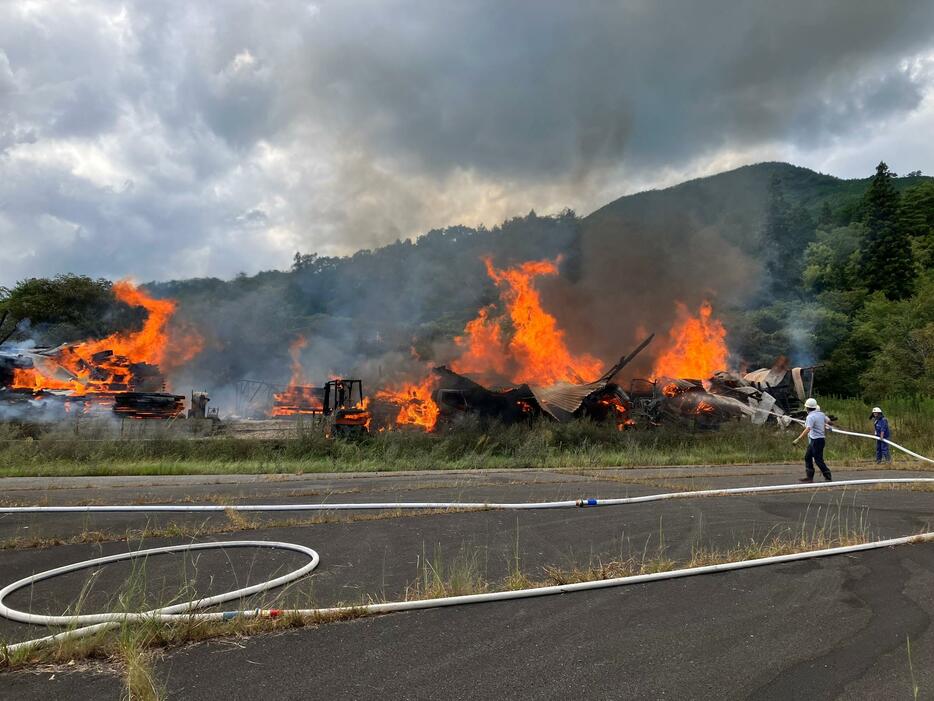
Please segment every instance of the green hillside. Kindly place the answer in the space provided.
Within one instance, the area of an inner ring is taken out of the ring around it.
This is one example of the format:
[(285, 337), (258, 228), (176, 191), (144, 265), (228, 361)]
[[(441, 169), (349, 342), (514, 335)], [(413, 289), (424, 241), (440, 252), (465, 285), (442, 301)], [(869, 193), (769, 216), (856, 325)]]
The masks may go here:
[[(825, 201), (829, 206), (836, 224), (847, 224), (854, 215), (872, 178), (842, 179), (783, 162), (766, 162), (745, 166), (722, 173), (685, 182), (667, 189), (647, 191), (622, 197), (600, 208), (584, 219), (585, 224), (596, 225), (610, 221), (621, 226), (644, 226), (646, 222), (664, 223), (675, 216), (689, 222), (693, 229), (715, 226), (721, 230), (724, 238), (747, 251), (758, 253), (762, 242), (759, 237), (762, 230), (771, 184), (778, 178), (788, 204), (804, 207), (816, 217)], [(900, 193), (924, 182), (933, 182), (934, 178), (927, 176), (898, 177), (893, 184)]]
[[(498, 301), (496, 289), (485, 273), (482, 258), (490, 255), (498, 267), (533, 259), (561, 259), (561, 277), (539, 281), (546, 307), (557, 316), (573, 351), (591, 353), (611, 363), (647, 330), (664, 334), (675, 317), (677, 301), (692, 308), (709, 298), (726, 323), (736, 366), (761, 366), (784, 354), (797, 363), (823, 363), (828, 388), (845, 394), (931, 391), (933, 372), (927, 344), (934, 341), (934, 290), (930, 281), (934, 247), (934, 179), (920, 175), (844, 180), (784, 163), (761, 163), (665, 188), (622, 197), (581, 219), (571, 210), (555, 215), (517, 217), (491, 229), (454, 226), (341, 258), (297, 253), (290, 271), (270, 271), (225, 281), (214, 278), (149, 283), (154, 294), (179, 299), (181, 317), (195, 324), (206, 337), (208, 350), (186, 369), (186, 379), (212, 390), (249, 377), (283, 382), (288, 376), (287, 344), (300, 333), (310, 338), (315, 373), (358, 373), (378, 378), (400, 359), (423, 364), (446, 360), (451, 341), (482, 306)], [(70, 309), (67, 319), (55, 316), (68, 290), (56, 292), (53, 285), (30, 283), (2, 293), (0, 339), (30, 310), (32, 319), (11, 337), (36, 337), (57, 343), (76, 328), (96, 328)], [(874, 182), (880, 183), (881, 199), (866, 198)], [(100, 306), (99, 298), (84, 311), (90, 317)]]

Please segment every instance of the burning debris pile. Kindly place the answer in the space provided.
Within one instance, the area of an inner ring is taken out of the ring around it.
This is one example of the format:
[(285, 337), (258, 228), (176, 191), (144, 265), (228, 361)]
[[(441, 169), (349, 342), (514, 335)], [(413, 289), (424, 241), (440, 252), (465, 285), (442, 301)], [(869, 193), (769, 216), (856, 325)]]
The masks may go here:
[(126, 280), (114, 284), (114, 294), (118, 300), (132, 307), (142, 307), (148, 313), (142, 328), (135, 332), (117, 333), (100, 340), (91, 340), (50, 348), (22, 347), (0, 352), (0, 403), (29, 411), (40, 412), (58, 409), (67, 412), (112, 411), (120, 416), (134, 418), (173, 418), (185, 414), (184, 397), (167, 393), (165, 372), (186, 363), (201, 350), (202, 340), (196, 332), (169, 331), (168, 326), (177, 306), (172, 300), (153, 299)]
[[(813, 383), (813, 368), (795, 368), (782, 371), (773, 368), (754, 371), (743, 376), (725, 371), (716, 371), (707, 380), (661, 378), (657, 380), (633, 380), (630, 389), (634, 415), (650, 425), (657, 425), (671, 420), (681, 421), (693, 419), (694, 425), (701, 428), (713, 428), (728, 420), (748, 419), (754, 424), (762, 424), (769, 420), (786, 414), (797, 415), (806, 397), (802, 383), (798, 383), (799, 390), (788, 391), (784, 381), (785, 375), (798, 377), (809, 372)], [(772, 373), (784, 382), (774, 387), (755, 379)]]
[[(380, 390), (376, 394), (376, 399), (382, 402), (397, 406), (398, 410), (394, 420), (395, 424), (401, 426), (414, 426), (430, 431), (434, 429), (440, 416), (440, 409), (436, 400), (437, 382), (434, 378), (430, 377), (419, 384), (405, 384), (401, 388)], [(483, 388), (479, 385), (465, 377), (458, 376), (456, 384), (463, 385), (462, 389)]]
[(383, 390), (377, 394), (377, 399), (395, 404), (400, 407), (394, 423), (433, 430), (440, 420), (455, 421), (459, 415), (472, 414), (482, 419), (512, 423), (544, 416), (557, 421), (586, 417), (599, 421), (612, 421), (621, 429), (633, 426), (630, 398), (613, 379), (653, 340), (651, 336), (605, 373), (599, 360), (590, 355), (572, 352), (556, 318), (544, 309), (534, 282), (537, 277), (557, 275), (557, 263), (548, 261), (531, 261), (508, 269), (497, 269), (490, 259), (485, 259), (487, 273), (499, 289), (502, 312), (498, 314), (496, 304), (481, 308), (455, 342), (459, 355), (450, 365), (434, 368), (433, 373), (421, 381)]
[[(503, 312), (497, 315), (496, 305), (484, 306), (455, 341), (459, 355), (450, 365), (437, 368), (421, 380), (382, 390), (376, 398), (399, 406), (395, 423), (433, 430), (441, 417), (448, 419), (462, 413), (474, 414), (486, 419), (514, 422), (545, 414), (562, 420), (578, 411), (585, 397), (604, 391), (609, 381), (589, 382), (589, 378), (598, 377), (602, 369), (600, 361), (589, 355), (572, 353), (555, 317), (544, 310), (534, 279), (558, 274), (557, 262), (530, 261), (511, 268), (497, 269), (487, 257), (484, 261), (488, 275), (498, 288)], [(608, 394), (606, 407), (615, 404)], [(489, 389), (479, 382), (486, 382), (497, 389)]]
[(290, 385), (280, 391), (273, 394), (273, 407), (270, 416), (279, 417), (302, 415), (319, 415), (323, 413), (323, 388), (306, 385)]
[[(799, 368), (787, 371), (784, 359), (780, 359), (774, 368), (755, 371), (744, 376), (723, 369), (728, 366), (729, 352), (725, 342), (726, 331), (721, 322), (713, 318), (711, 305), (705, 302), (693, 318), (683, 306), (679, 305), (680, 322), (670, 331), (669, 349), (657, 358), (653, 372), (654, 379), (633, 380), (630, 387), (633, 411), (642, 422), (655, 426), (667, 421), (690, 421), (698, 428), (715, 428), (725, 421), (747, 419), (756, 424), (763, 424), (770, 418), (798, 410), (806, 397), (801, 379), (803, 370)], [(813, 387), (813, 369), (805, 369), (811, 371), (810, 382)], [(788, 377), (798, 378), (795, 383), (789, 382)]]
[[(310, 342), (301, 334), (289, 345), (290, 377), (284, 386), (244, 379), (237, 383), (237, 417), (279, 420), (307, 416), (324, 425), (328, 434), (368, 432), (373, 424), (381, 430), (405, 426), (431, 431), (470, 415), (484, 422), (517, 423), (540, 419), (562, 422), (584, 418), (614, 425), (620, 430), (677, 423), (705, 429), (738, 419), (761, 423), (773, 416), (795, 411), (813, 386), (813, 369), (789, 368), (783, 363), (742, 376), (731, 371), (725, 326), (714, 317), (712, 305), (705, 301), (693, 315), (684, 304), (677, 303), (677, 321), (655, 356), (648, 379), (630, 379), (625, 390), (621, 374), (654, 339), (652, 334), (609, 369), (601, 360), (580, 348), (580, 338), (571, 338), (543, 304), (537, 281), (558, 275), (558, 261), (529, 261), (498, 269), (488, 257), (483, 265), (499, 293), (499, 301), (480, 308), (458, 337), (434, 354), (449, 358), (448, 364), (411, 371), (389, 371), (400, 380), (386, 383), (374, 395), (372, 404), (364, 394), (361, 380), (334, 377), (317, 385), (306, 376), (301, 357)], [(52, 348), (20, 347), (0, 352), (0, 409), (78, 413), (101, 411), (132, 418), (173, 418), (185, 415), (184, 397), (167, 392), (165, 373), (189, 361), (204, 345), (199, 334), (169, 326), (177, 305), (171, 300), (153, 299), (128, 282), (117, 282), (113, 289), (118, 301), (147, 311), (141, 330)], [(191, 415), (206, 416), (207, 394), (198, 393), (202, 403), (197, 412), (193, 395)]]
[(505, 311), (497, 316), (496, 305), (484, 306), (455, 341), (460, 354), (450, 365), (437, 367), (422, 381), (380, 391), (376, 398), (399, 406), (395, 423), (433, 430), (441, 421), (450, 422), (465, 414), (508, 423), (544, 417), (561, 422), (585, 417), (597, 421), (612, 421), (621, 430), (638, 425), (651, 426), (675, 422), (699, 428), (713, 428), (727, 421), (745, 419), (761, 424), (774, 414), (791, 411), (804, 398), (799, 368), (789, 372), (792, 382), (776, 369), (754, 372), (745, 378), (726, 371), (729, 359), (725, 328), (713, 315), (712, 305), (705, 301), (694, 317), (683, 304), (678, 304), (679, 322), (672, 328), (667, 344), (655, 361), (651, 379), (631, 380), (628, 393), (615, 381), (623, 369), (652, 341), (654, 334), (603, 374), (600, 362), (588, 354), (572, 354), (554, 316), (545, 311), (533, 282), (536, 277), (557, 274), (557, 264), (546, 261), (529, 262), (502, 271), (486, 260), (487, 273), (500, 289), (500, 301)]
[(300, 335), (290, 344), (289, 351), (291, 362), (291, 377), (288, 385), (279, 391), (273, 392), (273, 404), (270, 416), (281, 417), (301, 415), (321, 415), (324, 411), (324, 391), (322, 387), (311, 386), (305, 375), (300, 356), (302, 349), (308, 345), (307, 339)]
[(545, 416), (561, 422), (584, 417), (599, 421), (614, 421), (620, 429), (631, 425), (628, 397), (612, 379), (626, 363), (622, 361), (595, 382), (576, 384), (564, 382), (542, 387), (525, 384), (495, 389), (489, 389), (444, 366), (433, 369), (440, 379), (438, 389), (433, 393), (430, 404), (422, 401), (422, 406), (431, 406), (432, 423), (429, 428), (441, 417), (451, 421), (461, 414), (474, 414), (483, 419), (511, 423)]

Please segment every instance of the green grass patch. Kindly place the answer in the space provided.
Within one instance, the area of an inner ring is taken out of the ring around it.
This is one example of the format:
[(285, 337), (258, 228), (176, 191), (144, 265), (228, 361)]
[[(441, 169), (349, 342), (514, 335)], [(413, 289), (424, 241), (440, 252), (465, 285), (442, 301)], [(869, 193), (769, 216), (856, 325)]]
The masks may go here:
[[(326, 438), (321, 432), (298, 429), (282, 438), (178, 435), (166, 430), (146, 439), (110, 437), (105, 433), (76, 435), (66, 427), (41, 431), (9, 425), (0, 426), (0, 476), (251, 474), (498, 468), (581, 468), (799, 462), (805, 448), (790, 445), (797, 430), (729, 422), (716, 431), (693, 431), (673, 426), (620, 432), (607, 425), (583, 421), (560, 424), (542, 421), (532, 425), (489, 426), (467, 423), (436, 434), (405, 430), (384, 432), (350, 440)], [(883, 402), (893, 430), (893, 439), (920, 453), (934, 456), (934, 398), (894, 399)], [(838, 426), (870, 433), (869, 406), (859, 400), (823, 398), (823, 409), (838, 417)], [(874, 458), (874, 443), (864, 439), (830, 436), (826, 453), (832, 467)], [(896, 467), (915, 467), (917, 463), (895, 451)]]

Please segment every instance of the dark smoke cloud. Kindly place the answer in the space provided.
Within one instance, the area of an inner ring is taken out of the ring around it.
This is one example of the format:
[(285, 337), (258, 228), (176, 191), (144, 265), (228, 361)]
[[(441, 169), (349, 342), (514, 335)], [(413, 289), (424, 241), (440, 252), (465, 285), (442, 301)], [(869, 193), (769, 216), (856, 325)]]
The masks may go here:
[(796, 1), (783, 3), (632, 1), (623, 3), (589, 2), (256, 2), (194, 3), (178, 2), (6, 2), (0, 10), (0, 283), (67, 270), (111, 277), (170, 278), (286, 266), (295, 249), (342, 254), (452, 223), (494, 223), (517, 213), (573, 207), (583, 213), (627, 192), (764, 158), (787, 158), (844, 175), (864, 174), (883, 156), (899, 170), (924, 168), (934, 155), (929, 141), (877, 128), (896, 119), (912, 121), (911, 133), (931, 132), (934, 116), (930, 102), (934, 7), (930, 2)]

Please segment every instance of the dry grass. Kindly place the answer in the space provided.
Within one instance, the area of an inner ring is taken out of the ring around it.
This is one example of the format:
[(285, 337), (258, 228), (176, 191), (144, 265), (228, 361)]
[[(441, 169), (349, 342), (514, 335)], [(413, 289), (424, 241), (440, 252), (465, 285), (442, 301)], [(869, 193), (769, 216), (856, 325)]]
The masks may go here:
[[(0, 669), (9, 670), (44, 668), (50, 671), (63, 668), (73, 669), (79, 661), (97, 661), (113, 669), (122, 669), (127, 673), (129, 686), (131, 673), (134, 678), (132, 684), (135, 689), (146, 688), (150, 664), (164, 650), (209, 640), (236, 640), (262, 633), (266, 634), (354, 619), (365, 615), (363, 609), (351, 606), (337, 612), (302, 615), (290, 612), (281, 616), (264, 618), (239, 617), (224, 621), (204, 621), (185, 619), (172, 623), (149, 621), (126, 624), (81, 638), (66, 638), (44, 647), (8, 652), (0, 645)], [(159, 686), (153, 678), (152, 689), (158, 692)], [(145, 696), (134, 696), (131, 698), (152, 698)]]
[(152, 664), (152, 654), (149, 650), (143, 630), (138, 628), (134, 629), (126, 628), (120, 632), (124, 633), (118, 642), (118, 655), (124, 667), (125, 683), (123, 697), (127, 701), (161, 701), (166, 698), (165, 690), (156, 677)]
[(331, 523), (347, 523), (421, 517), (441, 514), (460, 513), (477, 510), (453, 509), (390, 510), (359, 513), (342, 512), (338, 513), (325, 512), (306, 518), (270, 519), (264, 520), (249, 518), (242, 512), (232, 509), (225, 509), (224, 513), (229, 520), (225, 523), (211, 523), (207, 521), (196, 525), (171, 523), (163, 527), (148, 527), (141, 529), (131, 529), (121, 532), (98, 530), (85, 530), (75, 535), (66, 537), (42, 536), (17, 536), (0, 541), (0, 550), (20, 550), (78, 544), (92, 544), (123, 541), (141, 541), (158, 538), (178, 538), (191, 539), (236, 532), (281, 528), (296, 528)]
[(428, 557), (424, 548), (418, 559), (418, 577), (406, 587), (403, 598), (407, 601), (430, 599), (479, 593), (489, 591), (489, 586), (482, 574), (484, 569), (479, 550), (462, 547), (452, 560), (448, 561), (442, 555), (440, 546), (436, 546), (432, 559)]
[(844, 537), (831, 537), (820, 535), (813, 539), (804, 539), (792, 536), (774, 536), (760, 542), (752, 541), (740, 544), (725, 550), (706, 548), (695, 548), (687, 561), (677, 561), (660, 552), (650, 557), (632, 557), (607, 561), (599, 560), (583, 566), (566, 568), (547, 566), (543, 568), (543, 577), (536, 578), (531, 576), (516, 577), (510, 576), (505, 583), (507, 588), (512, 589), (561, 585), (618, 578), (671, 571), (676, 569), (693, 568), (836, 547), (841, 547), (869, 542), (869, 537), (855, 533)]

